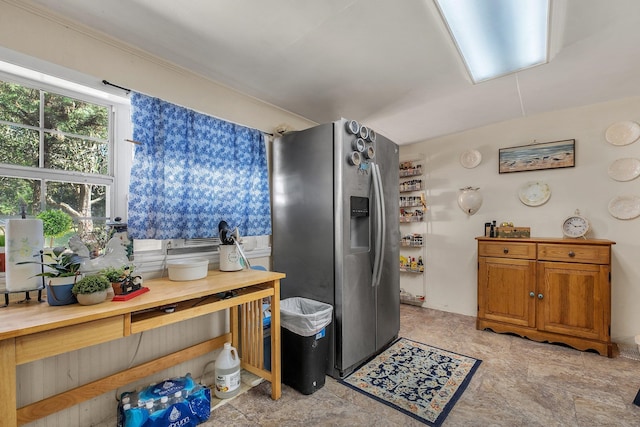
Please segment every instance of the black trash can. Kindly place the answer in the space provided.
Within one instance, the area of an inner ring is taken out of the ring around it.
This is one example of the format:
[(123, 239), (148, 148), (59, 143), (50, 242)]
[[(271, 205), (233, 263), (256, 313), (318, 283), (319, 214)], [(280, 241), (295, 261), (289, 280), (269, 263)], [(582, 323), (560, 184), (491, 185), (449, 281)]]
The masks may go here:
[(328, 304), (300, 297), (294, 297), (281, 301), (280, 305), (281, 321), (281, 366), (282, 382), (303, 394), (308, 395), (313, 393), (324, 386), (329, 345), (326, 328), (331, 322), (333, 307)]

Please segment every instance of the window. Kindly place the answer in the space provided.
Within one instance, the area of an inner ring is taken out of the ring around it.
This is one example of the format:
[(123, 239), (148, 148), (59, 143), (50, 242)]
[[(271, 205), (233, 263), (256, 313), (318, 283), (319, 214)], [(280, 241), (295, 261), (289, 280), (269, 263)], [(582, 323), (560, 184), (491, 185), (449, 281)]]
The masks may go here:
[(78, 233), (84, 242), (101, 248), (106, 238), (106, 222), (112, 217), (117, 184), (115, 178), (114, 121), (119, 105), (76, 91), (9, 74), (0, 74), (0, 219), (19, 216), (22, 210), (32, 217), (47, 209), (59, 209), (71, 216), (75, 227), (64, 236), (55, 240), (55, 245), (66, 245), (71, 234)]

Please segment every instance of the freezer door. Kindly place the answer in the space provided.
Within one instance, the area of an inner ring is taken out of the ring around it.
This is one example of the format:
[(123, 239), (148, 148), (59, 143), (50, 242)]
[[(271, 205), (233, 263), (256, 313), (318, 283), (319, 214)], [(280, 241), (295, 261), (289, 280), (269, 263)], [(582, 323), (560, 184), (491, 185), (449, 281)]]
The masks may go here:
[(288, 133), (274, 141), (273, 152), (273, 207), (272, 214), (273, 234), (272, 257), (274, 270), (286, 273), (286, 278), (281, 281), (281, 295), (283, 299), (295, 296), (301, 296), (334, 305), (334, 234), (333, 125), (329, 123), (301, 131)]

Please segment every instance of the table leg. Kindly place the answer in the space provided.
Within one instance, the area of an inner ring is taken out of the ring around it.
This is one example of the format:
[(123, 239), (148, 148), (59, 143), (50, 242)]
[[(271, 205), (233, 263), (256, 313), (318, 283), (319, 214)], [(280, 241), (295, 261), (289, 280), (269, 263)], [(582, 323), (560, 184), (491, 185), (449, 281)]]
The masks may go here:
[(15, 339), (12, 338), (0, 341), (0, 413), (2, 418), (1, 423), (7, 426), (17, 426), (17, 405), (16, 392), (17, 394), (16, 373)]
[(229, 309), (230, 321), (230, 330), (232, 337), (232, 346), (239, 349), (239, 306), (233, 306)]
[(273, 281), (274, 295), (271, 300), (271, 374), (272, 378), (271, 382), (272, 388), (272, 399), (276, 400), (281, 397), (281, 345), (280, 312), (280, 281), (278, 280)]

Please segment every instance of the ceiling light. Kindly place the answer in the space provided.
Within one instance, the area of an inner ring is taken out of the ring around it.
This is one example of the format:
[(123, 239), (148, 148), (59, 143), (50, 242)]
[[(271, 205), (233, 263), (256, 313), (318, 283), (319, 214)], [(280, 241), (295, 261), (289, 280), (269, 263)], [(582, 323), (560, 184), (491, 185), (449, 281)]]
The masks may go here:
[(549, 0), (436, 0), (437, 5), (454, 40), (474, 83), (483, 81), (548, 62), (548, 42)]

